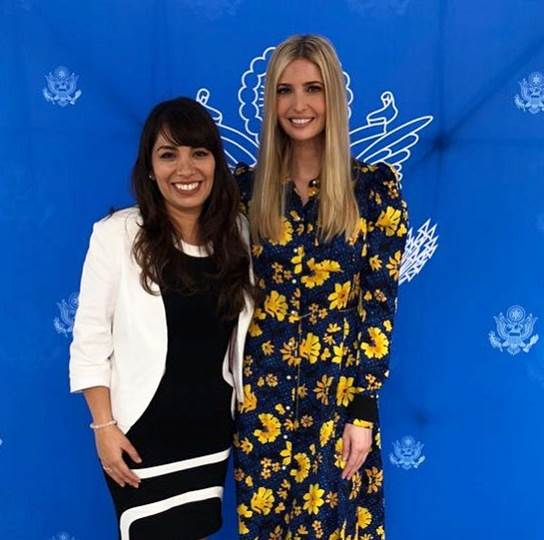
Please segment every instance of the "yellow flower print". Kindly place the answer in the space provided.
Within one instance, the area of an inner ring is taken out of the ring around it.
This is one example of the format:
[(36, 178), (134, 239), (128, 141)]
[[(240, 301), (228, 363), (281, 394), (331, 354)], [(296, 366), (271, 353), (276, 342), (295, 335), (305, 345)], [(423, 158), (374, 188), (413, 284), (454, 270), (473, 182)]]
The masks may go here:
[(309, 514), (313, 514), (317, 515), (320, 508), (324, 503), (323, 495), (326, 491), (320, 488), (318, 483), (315, 484), (310, 484), (308, 492), (304, 495), (303, 499), (306, 501), (303, 506), (303, 509), (308, 511)]
[(251, 453), (253, 449), (253, 445), (249, 440), (246, 436), (240, 443), (240, 450), (246, 454), (250, 454)]
[(340, 529), (336, 529), (329, 537), (328, 540), (343, 540), (341, 536), (341, 533)]
[(330, 323), (327, 328), (326, 331), (328, 333), (335, 333), (339, 331), (340, 331), (340, 326), (336, 323)]
[[(282, 540), (283, 528), (279, 525), (275, 527), (274, 531), (271, 531), (269, 536), (267, 540)], [(276, 507), (275, 512), (275, 513), (279, 513), (278, 511), (278, 507)], [(282, 505), (283, 507), (283, 503), (279, 503)]]
[(252, 411), (256, 409), (257, 404), (257, 400), (256, 396), (252, 391), (251, 384), (246, 384), (243, 388), (243, 393), (244, 399), (243, 403), (239, 407), (241, 413)]
[(276, 318), (280, 321), (283, 321), (287, 312), (288, 308), (286, 297), (273, 290), (268, 296), (267, 294), (264, 304), (264, 308), (266, 313)]
[(302, 271), (302, 261), (304, 257), (304, 246), (300, 246), (296, 248), (296, 254), (292, 259), (291, 257), (291, 262), (295, 265), (294, 268), (294, 273), (299, 275)]
[(282, 355), (282, 359), (287, 362), (289, 366), (296, 366), (300, 364), (301, 358), (298, 356), (297, 351), (298, 347), (295, 338), (290, 338), (286, 343), (285, 342), (280, 350)]
[(335, 346), (333, 347), (334, 355), (332, 361), (334, 363), (341, 364), (344, 357), (347, 351), (347, 350), (342, 343), (340, 346)]
[(248, 475), (245, 479), (245, 484), (249, 487), (253, 487), (253, 481), (252, 477)]
[(237, 510), (239, 516), (244, 518), (248, 518), (252, 517), (253, 513), (245, 504), (242, 504), (238, 505)]
[(263, 250), (263, 246), (260, 244), (252, 244), (251, 249), (251, 250), (253, 256), (258, 257), (262, 254)]
[(399, 281), (400, 271), (401, 259), (402, 255), (400, 250), (397, 250), (393, 256), (389, 258), (389, 262), (386, 266), (389, 271), (389, 275), (396, 281)]
[(314, 335), (313, 333), (309, 332), (306, 336), (306, 338), (302, 340), (300, 347), (300, 356), (307, 359), (311, 364), (317, 362), (321, 348), (318, 336)]
[(401, 220), (401, 211), (390, 206), (388, 206), (386, 210), (382, 211), (375, 225), (380, 229), (385, 232), (386, 236), (393, 236), (396, 232)]
[(346, 463), (342, 456), (343, 448), (343, 442), (342, 438), (338, 438), (335, 444), (335, 466), (338, 468), (342, 469), (345, 467)]
[(367, 493), (369, 494), (373, 493), (378, 492), (383, 483), (383, 471), (375, 467), (370, 468), (372, 469), (365, 469), (368, 479), (368, 484)]
[(256, 493), (253, 494), (251, 501), (251, 508), (255, 513), (264, 515), (268, 515), (270, 512), (274, 502), (274, 496), (272, 490), (267, 488), (259, 487)]
[(259, 320), (263, 320), (266, 318), (266, 314), (259, 308), (256, 308), (253, 316), (251, 324), (248, 330), (248, 332), (251, 337), (256, 337), (260, 336), (263, 332), (258, 323)]
[(285, 448), (280, 451), (280, 455), (282, 458), (282, 464), (285, 465), (290, 465), (292, 457), (292, 444), (290, 441), (286, 441), (286, 445)]
[(372, 520), (372, 515), (368, 509), (363, 507), (358, 507), (357, 512), (357, 525), (362, 529), (367, 528), (370, 524)]
[(301, 426), (305, 428), (308, 428), (312, 426), (314, 421), (312, 416), (308, 415), (305, 415), (301, 417), (300, 422)]
[(367, 330), (370, 337), (370, 343), (365, 342), (361, 343), (361, 348), (364, 352), (367, 358), (375, 358), (379, 359), (384, 357), (389, 352), (389, 340), (385, 334), (377, 327), (371, 327)]
[(297, 453), (293, 458), (296, 463), (297, 468), (290, 471), (290, 475), (293, 476), (296, 482), (299, 483), (303, 482), (308, 476), (310, 468), (310, 460), (306, 454), (302, 453)]
[(385, 534), (383, 525), (380, 525), (376, 530), (376, 532), (381, 540), (385, 540)]
[(316, 395), (316, 399), (317, 399), (324, 405), (328, 405), (329, 401), (329, 393), (333, 380), (332, 376), (323, 375), (319, 381), (317, 381), (316, 386), (313, 391)]
[(274, 351), (274, 344), (269, 340), (265, 341), (261, 346), (262, 351), (265, 356), (270, 356)]
[(347, 305), (348, 300), (351, 287), (350, 280), (342, 284), (335, 283), (335, 292), (330, 294), (327, 299), (330, 300), (330, 309), (345, 309)]
[(385, 329), (387, 332), (391, 332), (392, 330), (392, 325), (391, 321), (387, 320), (383, 322), (383, 325)]
[(320, 429), (320, 443), (321, 447), (325, 446), (329, 441), (334, 431), (334, 423), (333, 419), (323, 423)]
[(287, 219), (283, 218), (281, 224), (279, 238), (275, 241), (271, 241), (271, 244), (284, 246), (288, 244), (292, 240), (293, 228), (290, 222)]
[(370, 267), (373, 271), (377, 271), (381, 269), (382, 267), (382, 262), (379, 256), (380, 255), (375, 255), (369, 258), (369, 260)]
[(341, 268), (339, 263), (335, 261), (327, 260), (317, 263), (313, 257), (308, 262), (308, 266), (311, 272), (311, 274), (302, 277), (301, 281), (307, 288), (311, 288), (322, 285), (330, 276), (330, 273), (335, 272), (339, 272)]
[(266, 384), (270, 387), (276, 387), (278, 384), (278, 379), (276, 375), (274, 374), (268, 373), (265, 378)]
[(274, 442), (280, 434), (280, 429), (281, 425), (280, 422), (274, 415), (266, 413), (262, 413), (258, 417), (261, 422), (263, 429), (258, 429), (254, 430), (254, 434), (262, 444)]
[(341, 376), (337, 387), (336, 400), (337, 405), (348, 406), (358, 392), (357, 388), (354, 385), (354, 378)]

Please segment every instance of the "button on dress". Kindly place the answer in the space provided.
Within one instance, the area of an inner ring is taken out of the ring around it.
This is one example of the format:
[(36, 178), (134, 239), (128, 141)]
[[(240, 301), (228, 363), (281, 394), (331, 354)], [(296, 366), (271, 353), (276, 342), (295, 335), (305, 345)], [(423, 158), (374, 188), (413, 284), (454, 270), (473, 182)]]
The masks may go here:
[[(387, 376), (400, 267), (407, 231), (407, 212), (395, 175), (386, 164), (368, 165), (353, 160), (352, 171), (355, 194), (361, 217), (357, 233), (347, 239), (341, 235), (328, 242), (321, 240), (317, 232), (319, 181), (311, 182), (309, 199), (304, 206), (292, 183), (286, 185), (285, 214), (280, 238), (275, 243), (265, 239), (251, 245), (256, 283), (263, 291), (263, 300), (257, 305), (246, 343), (244, 366), (244, 402), (239, 406), (235, 442), (235, 476), (237, 491), (240, 538), (266, 540), (324, 539), (329, 540), (375, 540), (384, 539), (383, 474), (380, 450), (380, 432), (376, 401), (378, 392)], [(373, 448), (360, 470), (349, 480), (342, 480), (342, 432), (347, 422), (364, 427), (373, 426)], [(253, 184), (253, 171), (241, 164), (234, 172), (241, 190), (243, 209), (247, 212)]]

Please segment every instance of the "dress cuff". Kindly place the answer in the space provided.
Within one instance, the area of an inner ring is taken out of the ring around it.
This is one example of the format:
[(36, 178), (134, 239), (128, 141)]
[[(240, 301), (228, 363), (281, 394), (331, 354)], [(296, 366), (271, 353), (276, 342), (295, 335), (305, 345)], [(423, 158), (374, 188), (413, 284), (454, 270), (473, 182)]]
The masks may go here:
[(377, 398), (372, 396), (364, 395), (365, 396), (358, 394), (350, 405), (348, 412), (348, 422), (361, 427), (372, 427), (372, 425), (378, 421), (378, 413)]

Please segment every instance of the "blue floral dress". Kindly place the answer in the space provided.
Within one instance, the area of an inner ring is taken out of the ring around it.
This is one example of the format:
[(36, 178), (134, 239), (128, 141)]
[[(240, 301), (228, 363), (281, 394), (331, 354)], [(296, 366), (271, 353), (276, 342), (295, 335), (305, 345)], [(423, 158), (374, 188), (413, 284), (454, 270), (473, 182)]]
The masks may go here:
[[(240, 538), (251, 540), (300, 540), (307, 539), (344, 540), (384, 540), (383, 474), (380, 450), (380, 434), (376, 398), (387, 375), (400, 266), (407, 233), (407, 212), (395, 175), (385, 163), (372, 166), (353, 161), (352, 174), (361, 217), (357, 234), (347, 240), (341, 235), (326, 243), (316, 234), (319, 187), (317, 180), (312, 182), (308, 201), (304, 206), (293, 185), (289, 183), (281, 237), (277, 242), (264, 241), (252, 245), (254, 272), (264, 297), (256, 309), (246, 342), (244, 369), (244, 402), (239, 406), (235, 444), (235, 462)], [(346, 422), (365, 427), (373, 427), (373, 449), (360, 470), (349, 480), (342, 480), (342, 433)], [(235, 170), (245, 212), (251, 196), (253, 173), (247, 166), (241, 165)]]

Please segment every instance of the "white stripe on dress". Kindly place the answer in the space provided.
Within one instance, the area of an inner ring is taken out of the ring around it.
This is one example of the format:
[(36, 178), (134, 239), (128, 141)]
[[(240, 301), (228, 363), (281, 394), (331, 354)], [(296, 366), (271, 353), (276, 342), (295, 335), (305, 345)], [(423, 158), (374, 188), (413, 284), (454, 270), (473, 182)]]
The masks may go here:
[(230, 452), (230, 447), (229, 449), (219, 452), (198, 457), (146, 468), (132, 469), (133, 472), (142, 479), (151, 478), (184, 470), (221, 462), (229, 458)]
[(129, 540), (129, 531), (130, 527), (136, 520), (157, 514), (187, 503), (200, 501), (212, 498), (222, 498), (223, 490), (223, 486), (215, 486), (207, 488), (193, 491), (148, 504), (131, 508), (122, 513), (120, 520), (120, 528), (121, 540)]

